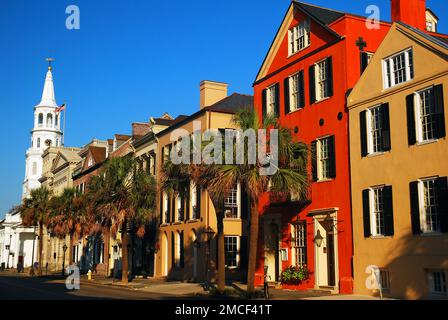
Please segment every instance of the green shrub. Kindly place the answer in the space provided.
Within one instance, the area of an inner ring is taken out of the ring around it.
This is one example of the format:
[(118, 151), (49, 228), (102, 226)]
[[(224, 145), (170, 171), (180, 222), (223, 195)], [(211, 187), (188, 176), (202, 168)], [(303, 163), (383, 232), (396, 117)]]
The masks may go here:
[(309, 268), (305, 265), (301, 266), (291, 266), (284, 270), (281, 274), (281, 283), (284, 284), (300, 284), (305, 280), (309, 279), (310, 273)]

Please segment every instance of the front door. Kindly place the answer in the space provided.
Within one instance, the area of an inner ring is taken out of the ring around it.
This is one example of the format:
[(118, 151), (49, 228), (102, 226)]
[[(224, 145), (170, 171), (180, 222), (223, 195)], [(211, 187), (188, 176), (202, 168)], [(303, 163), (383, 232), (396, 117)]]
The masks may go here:
[(278, 281), (280, 272), (279, 263), (280, 263), (279, 258), (280, 253), (279, 250), (279, 237), (280, 223), (280, 219), (276, 218), (268, 217), (264, 220), (264, 246), (265, 260), (264, 265), (268, 267), (268, 273), (267, 271), (269, 281)]
[(333, 221), (332, 219), (325, 219), (321, 220), (315, 220), (315, 238), (318, 234), (322, 239), (319, 246), (317, 241), (315, 241), (316, 263), (316, 275), (317, 285), (320, 287), (334, 287), (336, 283), (335, 246), (335, 241)]

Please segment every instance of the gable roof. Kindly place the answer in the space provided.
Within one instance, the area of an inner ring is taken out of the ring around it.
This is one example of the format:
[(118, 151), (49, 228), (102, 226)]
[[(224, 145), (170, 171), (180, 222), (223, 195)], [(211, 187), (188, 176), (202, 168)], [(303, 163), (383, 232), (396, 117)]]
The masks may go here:
[(396, 22), (400, 25), (416, 33), (427, 40), (446, 49), (448, 49), (448, 39), (446, 38), (433, 36), (429, 34), (426, 32), (420, 30), (405, 23), (400, 21), (401, 22)]
[(346, 15), (346, 13), (317, 6), (293, 0), (290, 5), (285, 15), (269, 48), (261, 66), (257, 74), (255, 81), (256, 82), (265, 76), (272, 61), (270, 57), (275, 55), (279, 48), (281, 42), (288, 29), (290, 24), (293, 20), (295, 11), (298, 10), (309, 16), (314, 21), (328, 32), (338, 39), (343, 37), (330, 27), (328, 25)]

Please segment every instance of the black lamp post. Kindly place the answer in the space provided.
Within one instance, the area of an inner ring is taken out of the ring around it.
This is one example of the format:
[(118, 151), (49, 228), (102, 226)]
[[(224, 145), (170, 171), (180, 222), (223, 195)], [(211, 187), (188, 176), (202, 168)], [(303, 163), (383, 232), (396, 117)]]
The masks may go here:
[(66, 244), (64, 243), (62, 250), (63, 248), (63, 255), (62, 270), (62, 276), (65, 276), (65, 256), (67, 248), (68, 248)]

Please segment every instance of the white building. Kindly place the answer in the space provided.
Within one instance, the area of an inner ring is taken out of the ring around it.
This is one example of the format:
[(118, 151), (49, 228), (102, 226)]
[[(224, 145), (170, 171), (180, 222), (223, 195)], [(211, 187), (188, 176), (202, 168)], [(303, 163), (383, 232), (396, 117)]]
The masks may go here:
[[(18, 263), (22, 263), (25, 268), (30, 267), (37, 257), (37, 228), (31, 227), (23, 227), (19, 211), (14, 211), (10, 213), (7, 213), (5, 219), (0, 222), (0, 267), (7, 268), (17, 268)], [(33, 248), (33, 243), (34, 245), (34, 251)], [(34, 254), (34, 260), (33, 257), (33, 252)]]
[(38, 180), (42, 174), (42, 152), (49, 146), (60, 146), (62, 143), (62, 133), (60, 125), (60, 115), (56, 110), (58, 107), (55, 98), (52, 69), (49, 65), (46, 77), (41, 102), (34, 107), (34, 126), (31, 132), (31, 145), (26, 154), (26, 161), (25, 178), (23, 184), (23, 189), (22, 198), (28, 197), (33, 189), (40, 187), (40, 183)]

